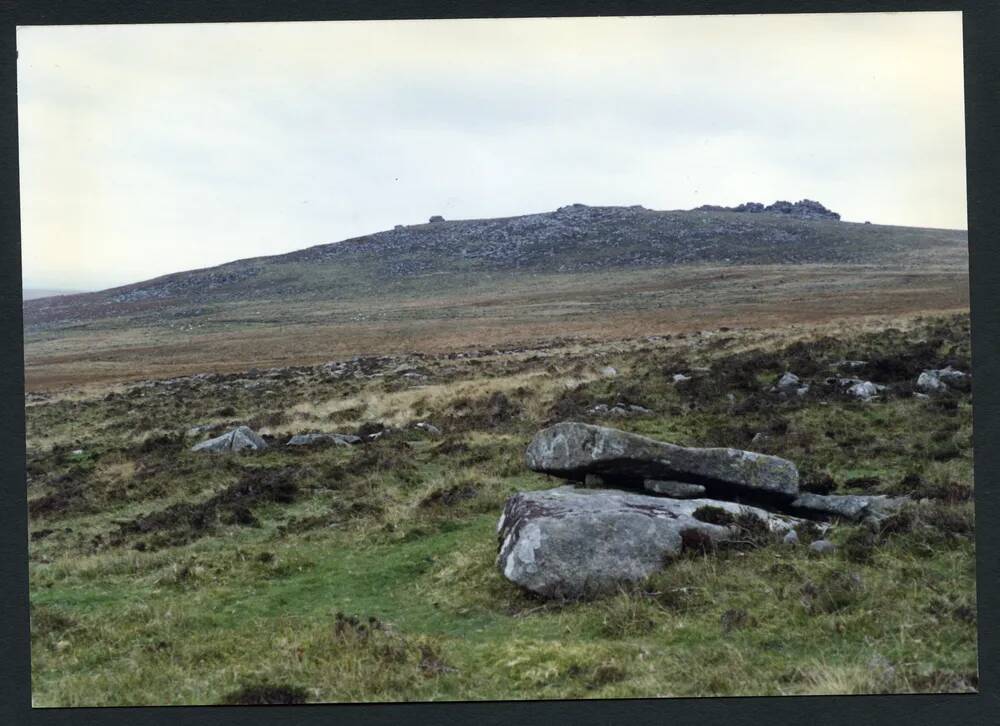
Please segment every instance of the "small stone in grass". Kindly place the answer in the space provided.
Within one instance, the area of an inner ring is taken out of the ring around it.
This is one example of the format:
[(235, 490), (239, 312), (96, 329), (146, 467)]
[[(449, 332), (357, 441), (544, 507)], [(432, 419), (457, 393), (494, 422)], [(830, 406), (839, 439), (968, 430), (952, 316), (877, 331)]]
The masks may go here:
[(809, 548), (811, 552), (823, 555), (831, 553), (835, 551), (836, 547), (830, 540), (820, 539), (812, 543)]

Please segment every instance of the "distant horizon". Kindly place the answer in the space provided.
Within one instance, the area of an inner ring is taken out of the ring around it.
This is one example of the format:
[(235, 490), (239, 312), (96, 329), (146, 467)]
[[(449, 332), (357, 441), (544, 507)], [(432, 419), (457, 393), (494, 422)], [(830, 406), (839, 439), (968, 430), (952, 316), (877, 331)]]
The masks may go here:
[(21, 27), (17, 29), (23, 279), (34, 287), (96, 290), (244, 258), (275, 255), (438, 216), (472, 218), (516, 216), (528, 208), (556, 209), (565, 199), (611, 206), (690, 209), (706, 203), (730, 206), (745, 202), (748, 188), (760, 199), (815, 199), (852, 220), (925, 228), (967, 228), (961, 12), (906, 12), (721, 16), (678, 16)]
[(66, 289), (54, 288), (26, 285), (22, 285), (22, 301), (64, 295), (85, 294), (91, 292), (98, 292), (101, 290)]

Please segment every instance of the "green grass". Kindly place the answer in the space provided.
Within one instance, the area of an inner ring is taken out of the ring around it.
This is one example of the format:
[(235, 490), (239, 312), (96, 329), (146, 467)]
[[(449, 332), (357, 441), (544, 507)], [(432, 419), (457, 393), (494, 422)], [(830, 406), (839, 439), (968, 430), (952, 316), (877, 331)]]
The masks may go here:
[[(805, 398), (782, 402), (760, 388), (787, 367), (819, 380), (825, 364), (842, 357), (888, 360), (889, 381), (901, 387), (926, 357), (968, 359), (967, 317), (924, 321), (911, 329), (793, 346), (744, 334), (735, 350), (680, 344), (566, 348), (557, 358), (485, 356), (471, 361), (423, 360), (439, 387), (422, 395), (385, 397), (410, 385), (387, 376), (333, 381), (309, 374), (273, 383), (273, 395), (222, 383), (144, 395), (57, 400), (28, 408), (29, 502), (49, 497), (51, 507), (31, 516), (32, 683), (35, 706), (201, 704), (295, 698), (314, 702), (867, 693), (971, 690), (976, 687), (975, 577), (972, 523), (971, 403), (968, 393), (925, 402), (898, 392), (864, 406), (818, 388)], [(836, 555), (820, 557), (780, 544), (682, 558), (645, 583), (593, 601), (560, 603), (538, 601), (506, 581), (495, 565), (495, 525), (504, 501), (512, 492), (560, 483), (526, 471), (520, 457), (533, 431), (554, 417), (590, 420), (589, 406), (622, 398), (649, 406), (654, 416), (597, 421), (685, 444), (747, 446), (755, 431), (769, 433), (756, 449), (790, 457), (804, 473), (827, 472), (836, 491), (904, 493), (931, 499), (875, 532), (839, 523), (827, 534), (840, 546)], [(323, 402), (368, 395), (397, 404), (396, 419), (433, 420), (446, 430), (442, 439), (405, 427), (363, 447), (213, 457), (188, 453), (191, 441), (174, 437), (196, 423), (272, 416), (282, 430), (351, 429), (366, 417), (364, 406), (329, 422)], [(202, 523), (180, 517), (163, 531), (137, 532), (124, 525), (175, 505), (201, 505), (240, 483), (284, 476), (294, 491), (292, 501), (250, 500), (254, 524), (226, 523), (221, 514)], [(687, 388), (671, 383), (673, 371), (710, 365), (711, 375)], [(586, 373), (610, 362), (622, 372), (611, 380)], [(509, 405), (497, 408), (491, 390), (504, 390)]]
[[(809, 693), (837, 675), (855, 677), (877, 653), (898, 667), (894, 678), (881, 685), (859, 676), (851, 690), (911, 690), (913, 681), (950, 674), (957, 680), (975, 672), (974, 630), (941, 604), (942, 593), (971, 588), (971, 545), (914, 560), (903, 541), (885, 549), (870, 566), (849, 565), (838, 559), (818, 562), (782, 551), (759, 551), (739, 557), (685, 561), (655, 581), (658, 592), (671, 587), (697, 588), (684, 608), (650, 595), (626, 593), (597, 602), (545, 609), (508, 590), (492, 566), (492, 517), (481, 516), (460, 529), (405, 543), (343, 548), (325, 541), (278, 551), (270, 566), (256, 562), (262, 543), (194, 548), (182, 561), (203, 571), (181, 584), (124, 576), (82, 586), (66, 582), (34, 594), (34, 608), (74, 618), (75, 626), (35, 640), (36, 705), (53, 705), (43, 695), (55, 688), (61, 705), (171, 703), (178, 692), (187, 703), (214, 703), (249, 677), (308, 688), (316, 700), (439, 698), (488, 698)], [(339, 661), (325, 651), (337, 611), (379, 618), (413, 643), (430, 643), (454, 671), (427, 679), (414, 672), (412, 658), (386, 663), (357, 643)], [(831, 612), (811, 613), (800, 601), (804, 584), (845, 568), (862, 577), (863, 593)], [(719, 623), (722, 612), (743, 607), (755, 618), (752, 628), (726, 634)], [(384, 688), (344, 678), (344, 668), (368, 676), (375, 669), (385, 677)], [(621, 670), (621, 677), (594, 688), (593, 679)], [(169, 644), (150, 658), (149, 645)]]

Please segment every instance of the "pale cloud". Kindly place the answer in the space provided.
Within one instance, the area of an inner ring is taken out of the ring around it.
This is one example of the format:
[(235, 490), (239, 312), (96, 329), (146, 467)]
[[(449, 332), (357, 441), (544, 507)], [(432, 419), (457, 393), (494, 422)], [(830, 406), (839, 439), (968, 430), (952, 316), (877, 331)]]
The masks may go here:
[(545, 211), (569, 203), (643, 205), (658, 209), (807, 197), (818, 199), (852, 220), (956, 228), (966, 227), (961, 32), (960, 13), (290, 23), (20, 28), (18, 66), (23, 267), (26, 285), (94, 289), (249, 256), (273, 254), (425, 220), (431, 214), (465, 218)]

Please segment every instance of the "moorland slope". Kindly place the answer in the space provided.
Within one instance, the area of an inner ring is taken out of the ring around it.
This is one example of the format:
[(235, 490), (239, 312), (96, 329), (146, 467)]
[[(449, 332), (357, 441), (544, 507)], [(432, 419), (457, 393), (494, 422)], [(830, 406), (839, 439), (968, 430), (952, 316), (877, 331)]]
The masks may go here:
[(726, 210), (657, 211), (640, 207), (597, 207), (575, 204), (544, 213), (492, 219), (444, 220), (407, 226), (275, 256), (243, 259), (211, 268), (182, 272), (103, 291), (26, 302), (25, 321), (29, 327), (58, 322), (78, 322), (107, 317), (128, 317), (159, 309), (174, 309), (185, 318), (199, 313), (185, 307), (283, 298), (286, 302), (323, 299), (343, 300), (396, 290), (419, 293), (417, 278), (434, 276), (433, 292), (465, 288), (467, 274), (526, 275), (567, 274), (691, 265), (864, 265), (925, 264), (966, 252), (967, 234), (963, 231), (860, 224), (774, 212), (748, 213)]

